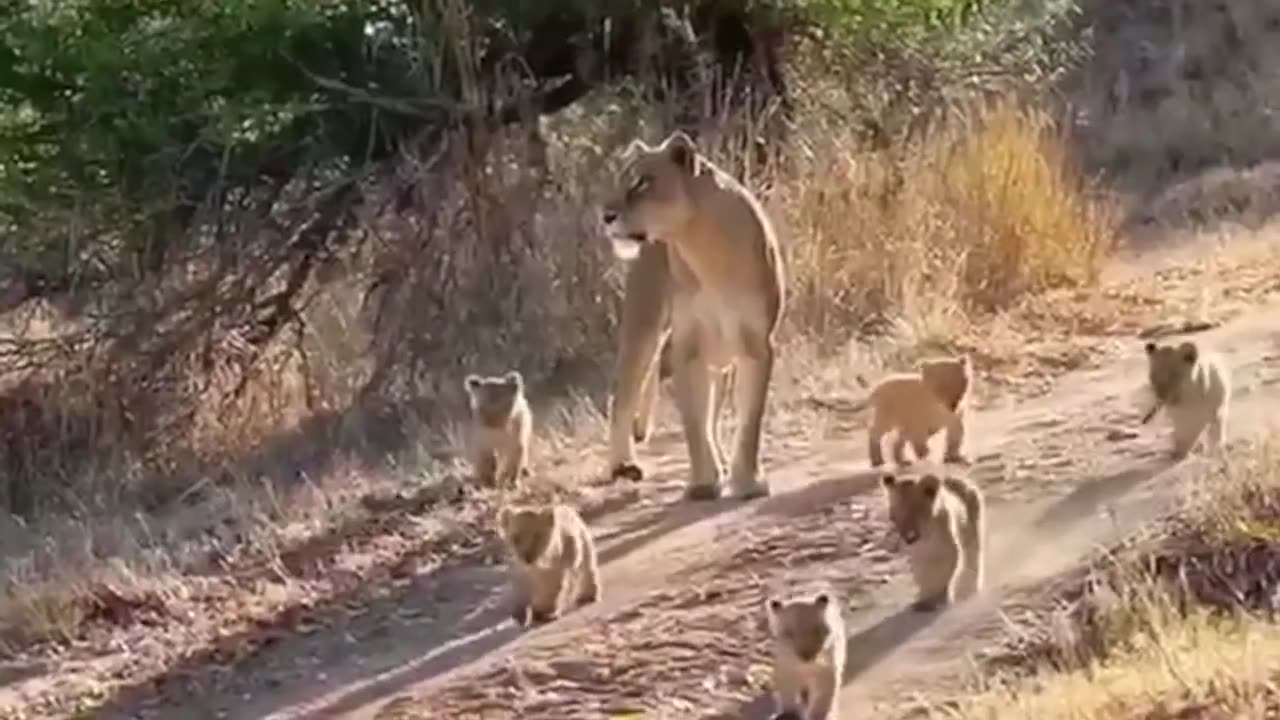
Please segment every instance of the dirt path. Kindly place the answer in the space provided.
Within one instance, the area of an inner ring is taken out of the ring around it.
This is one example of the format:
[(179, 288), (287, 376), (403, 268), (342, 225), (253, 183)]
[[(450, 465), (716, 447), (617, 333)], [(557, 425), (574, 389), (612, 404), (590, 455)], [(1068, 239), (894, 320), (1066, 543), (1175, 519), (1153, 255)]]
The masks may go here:
[[(1174, 467), (1162, 457), (1168, 433), (1162, 419), (1139, 429), (1137, 397), (1144, 363), (1138, 342), (1105, 368), (1067, 374), (1043, 397), (984, 408), (973, 415), (970, 451), (992, 508), (988, 592), (981, 599), (937, 616), (902, 611), (912, 591), (901, 556), (887, 528), (875, 477), (864, 465), (859, 418), (844, 418), (840, 441), (770, 440), (768, 466), (775, 495), (759, 502), (677, 503), (684, 470), (683, 449), (673, 431), (656, 438), (647, 459), (654, 474), (635, 503), (594, 523), (604, 562), (605, 601), (523, 634), (506, 621), (504, 575), (495, 555), (488, 563), (461, 563), (417, 582), (404, 597), (353, 609), (344, 620), (311, 634), (289, 636), (211, 682), (206, 674), (148, 704), (122, 699), (95, 717), (372, 718), (600, 718), (635, 710), (647, 717), (769, 717), (768, 678), (760, 606), (766, 591), (783, 583), (826, 580), (847, 595), (852, 636), (845, 699), (849, 718), (880, 703), (901, 704), (920, 680), (961, 666), (976, 639), (980, 640), (1013, 590), (1067, 569), (1089, 551), (1153, 517), (1174, 489), (1173, 478), (1199, 459)], [(1234, 372), (1232, 439), (1254, 433), (1280, 395), (1280, 304), (1273, 304), (1199, 336), (1221, 348)]]

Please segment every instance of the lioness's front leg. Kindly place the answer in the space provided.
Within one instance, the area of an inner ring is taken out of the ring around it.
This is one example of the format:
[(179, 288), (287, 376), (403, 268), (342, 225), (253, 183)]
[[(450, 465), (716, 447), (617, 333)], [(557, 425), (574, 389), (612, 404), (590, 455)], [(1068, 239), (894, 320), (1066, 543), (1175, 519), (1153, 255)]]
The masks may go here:
[(736, 443), (730, 475), (730, 485), (735, 496), (741, 499), (749, 499), (769, 495), (769, 488), (764, 479), (760, 477), (760, 441), (769, 385), (774, 363), (774, 350), (770, 339), (761, 337), (747, 343), (748, 355), (739, 359), (735, 386), (738, 416)]
[(710, 438), (711, 426), (710, 407), (712, 398), (711, 375), (699, 346), (696, 327), (677, 327), (673, 336), (673, 380), (677, 406), (681, 419), (689, 455), (690, 478), (685, 495), (689, 500), (711, 500), (719, 497), (722, 468)]
[[(612, 477), (640, 481), (644, 473), (635, 460), (635, 438), (639, 411), (643, 410), (642, 396), (651, 391), (644, 387), (647, 379), (656, 395), (657, 375), (657, 361), (670, 317), (670, 276), (666, 249), (657, 243), (645, 247), (627, 269), (619, 328), (620, 337), (614, 376), (613, 395), (610, 411), (609, 465)], [(651, 413), (651, 399), (647, 404)]]

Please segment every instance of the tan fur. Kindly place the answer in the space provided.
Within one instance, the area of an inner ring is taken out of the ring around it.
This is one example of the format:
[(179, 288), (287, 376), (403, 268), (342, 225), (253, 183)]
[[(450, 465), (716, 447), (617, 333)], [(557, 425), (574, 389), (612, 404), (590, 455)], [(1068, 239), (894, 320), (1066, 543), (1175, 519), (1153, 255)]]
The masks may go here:
[(624, 189), (603, 208), (604, 228), (620, 258), (633, 261), (628, 273), (611, 419), (610, 462), (614, 476), (643, 477), (633, 455), (638, 405), (652, 407), (652, 401), (642, 401), (666, 330), (665, 321), (670, 318), (674, 393), (690, 455), (691, 475), (686, 496), (693, 500), (719, 497), (725, 457), (711, 429), (715, 391), (713, 373), (734, 364), (739, 433), (729, 469), (729, 483), (736, 497), (749, 498), (769, 494), (760, 466), (760, 436), (777, 349), (774, 336), (784, 304), (785, 286), (780, 250), (770, 222), (752, 193), (703, 157), (689, 137), (678, 131), (656, 148), (637, 141), (629, 149), (630, 162), (622, 177)]
[(886, 474), (881, 480), (887, 496), (890, 519), (897, 533), (907, 546), (908, 557), (919, 592), (913, 608), (919, 611), (931, 611), (980, 592), (984, 581), (985, 509), (982, 491), (967, 478), (956, 476), (939, 477), (931, 474), (910, 478)]
[(838, 702), (846, 655), (846, 629), (840, 605), (830, 593), (822, 592), (811, 598), (794, 599), (787, 601), (771, 597), (766, 603), (766, 610), (773, 646), (773, 679), (778, 718), (786, 717), (801, 720), (834, 720), (840, 717)]
[(1185, 341), (1176, 346), (1147, 342), (1144, 348), (1148, 359), (1148, 383), (1156, 401), (1141, 422), (1147, 424), (1162, 407), (1173, 424), (1171, 456), (1176, 459), (1187, 457), (1207, 427), (1210, 448), (1215, 451), (1220, 450), (1225, 442), (1231, 390), (1229, 372), (1226, 365), (1218, 354), (1202, 348), (1192, 341)]
[(513, 590), (512, 619), (522, 626), (546, 623), (555, 619), (566, 605), (566, 597), (572, 589), (577, 606), (593, 603), (600, 598), (601, 590), (596, 549), (590, 530), (576, 509), (563, 504), (503, 507), (498, 514), (499, 529), (511, 555), (510, 568)]
[(513, 370), (501, 376), (484, 377), (472, 374), (466, 377), (464, 385), (469, 398), (472, 418), (471, 429), (471, 455), (473, 470), (477, 482), (487, 485), (497, 484), (503, 487), (515, 487), (520, 479), (528, 474), (528, 454), (533, 422), (532, 414), (525, 396), (521, 373)]
[(958, 356), (921, 361), (917, 373), (896, 373), (883, 378), (872, 390), (869, 399), (873, 414), (868, 430), (868, 456), (872, 468), (884, 465), (882, 442), (885, 435), (892, 430), (897, 432), (893, 448), (894, 461), (900, 465), (907, 465), (905, 446), (910, 443), (917, 459), (925, 459), (929, 453), (928, 440), (939, 431), (946, 429), (945, 463), (970, 464), (961, 449), (965, 434), (962, 404), (972, 385), (972, 368), (969, 356)]

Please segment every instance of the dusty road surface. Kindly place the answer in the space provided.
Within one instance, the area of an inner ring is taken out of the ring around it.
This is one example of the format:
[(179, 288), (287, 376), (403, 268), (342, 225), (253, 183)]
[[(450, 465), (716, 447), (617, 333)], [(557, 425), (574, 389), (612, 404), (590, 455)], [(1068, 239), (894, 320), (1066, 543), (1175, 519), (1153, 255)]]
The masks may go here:
[[(593, 522), (603, 561), (604, 601), (569, 613), (553, 624), (522, 633), (507, 620), (504, 574), (498, 558), (460, 563), (418, 580), (408, 595), (357, 608), (329, 626), (285, 638), (220, 673), (196, 672), (186, 690), (202, 693), (195, 704), (176, 691), (117, 696), (97, 717), (233, 718), (626, 718), (767, 718), (771, 710), (761, 606), (769, 590), (814, 581), (829, 581), (845, 598), (851, 634), (843, 702), (849, 718), (909, 703), (913, 686), (958, 669), (999, 624), (997, 610), (1020, 589), (1071, 568), (1089, 552), (1152, 519), (1173, 495), (1179, 477), (1205, 458), (1195, 456), (1177, 466), (1167, 459), (1168, 427), (1163, 417), (1139, 427), (1145, 362), (1139, 338), (1122, 338), (1103, 363), (1061, 375), (1048, 392), (1026, 400), (1007, 394), (971, 413), (969, 452), (991, 508), (987, 591), (974, 601), (933, 616), (905, 610), (913, 589), (885, 518), (881, 496), (864, 456), (863, 416), (848, 413), (818, 439), (794, 431), (771, 437), (767, 464), (774, 495), (761, 501), (688, 504), (678, 501), (685, 470), (684, 450), (670, 418), (645, 453), (651, 474), (634, 502)], [(1243, 313), (1195, 337), (1220, 349), (1233, 373), (1232, 442), (1254, 434), (1271, 421), (1280, 390), (1280, 280), (1255, 285)]]

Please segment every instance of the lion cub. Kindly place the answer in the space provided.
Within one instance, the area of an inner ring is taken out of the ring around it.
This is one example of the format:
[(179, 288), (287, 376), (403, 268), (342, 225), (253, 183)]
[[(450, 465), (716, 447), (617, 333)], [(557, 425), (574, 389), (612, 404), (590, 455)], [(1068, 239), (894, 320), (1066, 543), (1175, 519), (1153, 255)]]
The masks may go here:
[(471, 448), (473, 471), (478, 482), (491, 486), (496, 481), (504, 486), (514, 486), (522, 476), (527, 476), (528, 449), (532, 432), (533, 417), (525, 396), (522, 375), (517, 371), (513, 370), (501, 376), (484, 377), (472, 374), (465, 377), (465, 387), (469, 398), (472, 417)]
[(1185, 341), (1176, 346), (1146, 342), (1145, 349), (1148, 360), (1148, 380), (1156, 402), (1142, 420), (1142, 424), (1148, 423), (1163, 407), (1173, 426), (1172, 458), (1177, 459), (1185, 458), (1208, 426), (1210, 447), (1215, 451), (1221, 448), (1225, 440), (1231, 390), (1228, 368), (1217, 354), (1201, 349), (1194, 342)]
[(510, 566), (514, 597), (511, 616), (517, 624), (524, 626), (549, 622), (558, 617), (566, 594), (572, 584), (578, 606), (593, 603), (599, 599), (601, 591), (596, 548), (590, 530), (576, 509), (564, 504), (502, 507), (498, 515), (499, 530), (513, 558)]
[(785, 602), (775, 597), (768, 600), (766, 606), (769, 627), (773, 640), (774, 672), (774, 692), (777, 705), (775, 720), (833, 720), (839, 717), (838, 696), (844, 669), (846, 649), (846, 630), (840, 607), (828, 592), (821, 592), (809, 599), (794, 599)]
[(872, 390), (868, 401), (874, 411), (868, 430), (868, 453), (871, 467), (881, 467), (884, 463), (882, 439), (891, 430), (898, 432), (893, 447), (894, 461), (900, 465), (907, 465), (904, 450), (909, 441), (918, 460), (928, 457), (928, 440), (940, 430), (946, 429), (946, 447), (944, 462), (970, 464), (961, 451), (965, 431), (960, 407), (972, 383), (972, 368), (969, 355), (923, 360), (916, 373), (896, 373), (883, 378)]
[(920, 591), (912, 609), (923, 612), (932, 611), (982, 590), (984, 570), (984, 501), (980, 489), (968, 479), (956, 476), (941, 478), (931, 473), (918, 478), (903, 478), (887, 473), (881, 480), (886, 491), (891, 522), (905, 544), (913, 575)]

